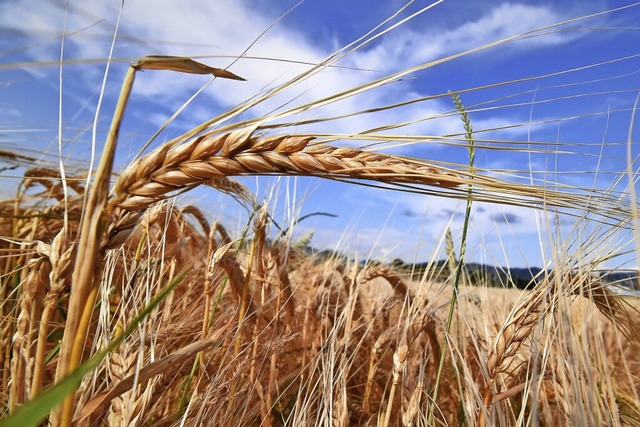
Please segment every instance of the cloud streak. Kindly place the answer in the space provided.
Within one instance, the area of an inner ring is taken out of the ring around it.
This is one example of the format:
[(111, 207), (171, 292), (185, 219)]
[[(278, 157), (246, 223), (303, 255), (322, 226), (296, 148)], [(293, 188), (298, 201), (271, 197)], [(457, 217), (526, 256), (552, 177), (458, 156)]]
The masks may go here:
[[(476, 19), (470, 19), (463, 24), (451, 29), (436, 28), (436, 30), (408, 28), (398, 31), (373, 48), (358, 53), (349, 59), (355, 66), (371, 69), (388, 69), (392, 63), (396, 69), (402, 69), (418, 64), (436, 60), (504, 39), (522, 34), (563, 20), (565, 16), (546, 5), (536, 6), (508, 3), (504, 3), (491, 9), (484, 15)], [(518, 49), (530, 49), (537, 46), (554, 45), (566, 42), (577, 36), (566, 33), (558, 33), (551, 36), (529, 38), (518, 43)]]
[[(240, 55), (249, 47), (247, 54), (312, 62), (318, 62), (332, 53), (324, 43), (317, 43), (305, 32), (285, 20), (270, 28), (278, 13), (268, 16), (243, 2), (217, 3), (201, 0), (193, 0), (188, 8), (177, 1), (158, 0), (151, 8), (145, 0), (131, 0), (126, 2), (119, 36), (125, 41), (117, 46), (118, 56), (133, 57), (148, 54), (197, 55)], [(560, 16), (547, 6), (527, 6), (507, 3), (487, 11), (486, 15), (445, 31), (433, 31), (404, 27), (388, 34), (372, 46), (356, 51), (344, 60), (344, 65), (376, 70), (377, 74), (345, 69), (329, 69), (307, 80), (280, 97), (274, 97), (253, 109), (253, 115), (264, 115), (294, 99), (296, 103), (307, 102), (360, 85), (372, 78), (423, 62), (438, 58), (503, 37), (523, 32), (557, 20)], [(232, 66), (231, 70), (248, 79), (247, 83), (217, 82), (206, 95), (218, 109), (226, 109), (239, 104), (268, 88), (277, 86), (305, 70), (308, 66), (283, 62), (246, 60), (242, 59)], [(118, 12), (117, 1), (93, 1), (90, 13), (73, 2), (68, 14), (69, 52), (79, 58), (106, 57), (108, 50), (108, 33), (113, 30)], [(136, 83), (135, 93), (155, 101), (159, 98), (171, 109), (177, 108), (188, 93), (194, 93), (203, 84), (203, 80), (164, 72), (148, 73)], [(428, 105), (404, 106), (401, 112), (390, 111), (372, 116), (361, 116), (326, 125), (334, 132), (356, 132), (375, 127), (379, 124), (439, 116), (451, 106), (436, 100)], [(3, 17), (26, 16), (20, 27), (24, 32), (53, 34), (62, 30), (64, 11), (46, 2), (41, 10), (34, 9), (28, 0), (4, 3), (0, 8)], [(392, 85), (369, 94), (346, 100), (311, 113), (308, 117), (342, 114), (381, 105), (386, 100), (393, 102), (407, 98), (407, 85)], [(458, 128), (455, 117), (425, 121), (411, 127), (411, 131), (431, 135), (447, 134)], [(94, 85), (99, 77), (99, 67), (83, 67), (80, 73), (90, 73), (83, 78)], [(536, 39), (529, 44), (560, 43), (565, 36), (558, 36)], [(48, 43), (48, 56), (53, 59), (58, 52), (55, 38)], [(505, 125), (509, 119), (489, 120), (491, 126)], [(44, 55), (40, 48), (31, 51), (32, 57)], [(217, 66), (229, 65), (230, 60), (215, 60)], [(294, 120), (301, 120), (306, 116), (298, 115)], [(2, 25), (9, 25), (6, 18)]]

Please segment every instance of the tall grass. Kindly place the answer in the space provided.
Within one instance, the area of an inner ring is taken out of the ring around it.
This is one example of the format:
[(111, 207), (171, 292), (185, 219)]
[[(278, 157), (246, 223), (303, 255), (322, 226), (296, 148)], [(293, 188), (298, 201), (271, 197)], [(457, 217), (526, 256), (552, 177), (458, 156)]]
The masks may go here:
[[(81, 179), (82, 170), (38, 167), (32, 153), (1, 151), (0, 155), (26, 169), (13, 197), (0, 203), (0, 249), (3, 255), (0, 306), (1, 425), (36, 425), (46, 418), (53, 425), (591, 425), (640, 425), (637, 299), (617, 295), (597, 275), (600, 264), (625, 252), (627, 243), (609, 243), (617, 233), (627, 231), (636, 212), (634, 167), (629, 167), (629, 188), (583, 188), (532, 179), (528, 182), (476, 166), (473, 155), (495, 142), (479, 139), (472, 126), (472, 115), (490, 106), (464, 106), (456, 94), (452, 113), (461, 115), (463, 142), (451, 137), (450, 145), (468, 145), (471, 159), (463, 165), (401, 156), (377, 150), (422, 141), (426, 136), (390, 134), (412, 122), (387, 123), (359, 133), (302, 132), (303, 124), (328, 125), (337, 120), (371, 114), (371, 109), (331, 117), (322, 107), (378, 89), (410, 75), (489, 48), (562, 30), (562, 23), (472, 48), (459, 54), (414, 66), (349, 89), (244, 120), (243, 114), (315, 75), (340, 65), (339, 61), (409, 21), (399, 12), (379, 27), (296, 76), (160, 145), (113, 175), (117, 142), (136, 73), (145, 69), (211, 74), (219, 78), (242, 80), (236, 74), (183, 57), (149, 56), (130, 65), (97, 171)], [(468, 201), (459, 256), (448, 250), (455, 275), (437, 275), (435, 252), (423, 275), (334, 252), (328, 256), (296, 243), (295, 227), (279, 227), (273, 198), (260, 198), (234, 177), (250, 175), (307, 176)], [(473, 202), (529, 207), (539, 212), (541, 239), (547, 235), (552, 245), (548, 268), (539, 273), (532, 291), (490, 288), (488, 282), (472, 285), (463, 268)], [(174, 196), (206, 185), (231, 195), (249, 211), (242, 232), (236, 235), (197, 206), (174, 204)], [(504, 151), (558, 153), (514, 142), (502, 141)], [(378, 107), (376, 111), (399, 111), (428, 98), (417, 98)], [(560, 215), (576, 218), (570, 235), (561, 236)], [(345, 145), (367, 140), (377, 151)], [(299, 113), (318, 110), (314, 119), (297, 120)], [(455, 92), (470, 95), (485, 89), (480, 87)]]

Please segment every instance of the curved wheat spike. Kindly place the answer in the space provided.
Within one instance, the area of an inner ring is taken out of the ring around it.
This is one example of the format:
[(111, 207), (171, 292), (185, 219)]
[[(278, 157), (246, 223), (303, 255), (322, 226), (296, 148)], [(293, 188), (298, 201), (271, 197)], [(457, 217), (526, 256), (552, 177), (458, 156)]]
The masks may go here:
[(412, 298), (407, 285), (400, 275), (389, 267), (381, 266), (374, 266), (374, 267), (367, 269), (364, 273), (361, 279), (362, 282), (368, 282), (378, 277), (382, 277), (390, 284), (396, 295), (403, 299), (407, 297), (410, 303)]
[(180, 209), (180, 216), (190, 215), (194, 217), (202, 229), (204, 235), (209, 236), (211, 228), (205, 216), (201, 210), (197, 207), (193, 205), (189, 205)]
[[(213, 182), (219, 183), (229, 176), (240, 175), (278, 174), (316, 176), (332, 179), (363, 179), (386, 182), (411, 183), (452, 187), (463, 182), (463, 178), (453, 172), (398, 157), (348, 148), (337, 148), (323, 145), (307, 146), (314, 137), (293, 135), (261, 137), (254, 135), (255, 127), (222, 134), (207, 133), (184, 144), (172, 147), (165, 145), (130, 165), (120, 176), (115, 186), (115, 196), (109, 205), (113, 215), (107, 237), (106, 247), (112, 248), (123, 242), (138, 221), (142, 212), (153, 204), (178, 192), (186, 191), (196, 186)], [(232, 186), (226, 190), (236, 194), (239, 190)]]

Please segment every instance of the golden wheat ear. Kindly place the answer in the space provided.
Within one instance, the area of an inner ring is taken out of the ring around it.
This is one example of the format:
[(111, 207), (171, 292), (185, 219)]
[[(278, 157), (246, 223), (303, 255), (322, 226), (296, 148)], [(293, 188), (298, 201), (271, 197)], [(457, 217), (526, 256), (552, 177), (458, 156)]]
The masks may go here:
[[(330, 179), (350, 179), (375, 181), (385, 183), (411, 183), (443, 187), (454, 187), (463, 182), (462, 178), (453, 172), (422, 163), (412, 162), (399, 157), (349, 148), (339, 148), (323, 145), (307, 146), (314, 137), (302, 135), (261, 136), (255, 126), (221, 134), (213, 132), (201, 135), (181, 145), (173, 146), (167, 144), (134, 162), (122, 172), (114, 188), (115, 197), (111, 200), (109, 209), (112, 214), (104, 247), (113, 248), (122, 243), (139, 220), (141, 213), (153, 204), (179, 192), (183, 192), (202, 184), (239, 175), (274, 175), (314, 176)], [(230, 188), (232, 193), (237, 194), (237, 190)]]

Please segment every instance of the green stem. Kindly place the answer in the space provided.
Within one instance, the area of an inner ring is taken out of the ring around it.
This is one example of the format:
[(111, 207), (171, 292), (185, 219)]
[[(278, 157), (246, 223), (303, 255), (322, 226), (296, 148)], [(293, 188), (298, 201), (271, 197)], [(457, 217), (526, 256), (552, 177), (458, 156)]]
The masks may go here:
[[(433, 425), (433, 418), (435, 409), (437, 402), (437, 396), (449, 342), (448, 339), (459, 294), (459, 285), (463, 270), (466, 250), (466, 245), (469, 221), (470, 221), (472, 202), (472, 184), (468, 183), (468, 188), (466, 208), (462, 232), (460, 254), (453, 285), (453, 290), (451, 298), (447, 320), (444, 340), (435, 383), (429, 413), (430, 424)], [(451, 96), (464, 124), (464, 128), (466, 132), (465, 136), (468, 142), (469, 161), (470, 181), (473, 177), (475, 156), (473, 130), (467, 112), (458, 95), (454, 93)]]

